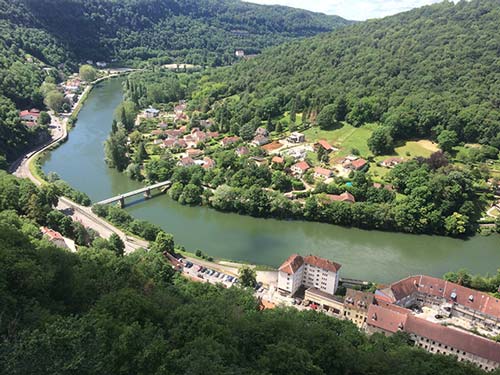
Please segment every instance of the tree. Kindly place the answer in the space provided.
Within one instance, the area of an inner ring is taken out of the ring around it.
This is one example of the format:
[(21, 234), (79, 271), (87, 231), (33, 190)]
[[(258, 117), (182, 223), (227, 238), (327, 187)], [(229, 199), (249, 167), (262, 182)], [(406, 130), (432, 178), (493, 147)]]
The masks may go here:
[(247, 123), (240, 128), (240, 132), (239, 134), (242, 139), (246, 141), (248, 141), (252, 139), (254, 135), (254, 131), (255, 131), (253, 124), (249, 123)]
[(96, 69), (93, 66), (89, 65), (82, 65), (79, 70), (79, 75), (81, 79), (85, 81), (90, 82), (94, 81), (96, 79), (97, 73)]
[(105, 153), (106, 161), (110, 167), (114, 167), (120, 172), (126, 169), (129, 163), (127, 146), (127, 136), (124, 129), (122, 128), (116, 132), (111, 134), (105, 142)]
[(336, 119), (336, 107), (334, 104), (330, 104), (323, 107), (323, 108), (318, 115), (316, 121), (319, 127), (324, 130), (333, 128), (333, 127), (338, 125), (338, 123)]
[(158, 233), (154, 242), (151, 246), (151, 250), (163, 253), (163, 252), (167, 251), (168, 252), (173, 252), (174, 250), (175, 244), (173, 235), (172, 235), (162, 231)]
[(444, 151), (448, 152), (452, 151), (453, 147), (457, 145), (458, 143), (458, 136), (456, 132), (452, 130), (443, 130), (439, 135), (437, 138), (440, 148)]
[(243, 266), (239, 268), (239, 279), (242, 286), (247, 287), (254, 287), (256, 283), (256, 270), (247, 266)]
[(120, 257), (124, 255), (125, 245), (123, 241), (120, 237), (120, 236), (115, 233), (112, 233), (108, 240), (111, 247), (114, 252)]
[(442, 277), (446, 280), (466, 287), (470, 287), (471, 285), (472, 277), (469, 272), (465, 269), (461, 269), (456, 272), (449, 272), (447, 273)]
[(51, 122), (51, 118), (49, 114), (45, 111), (41, 111), (43, 112), (40, 112), (40, 115), (38, 119), (38, 124), (43, 126), (44, 125), (49, 125)]
[(445, 229), (447, 234), (453, 236), (461, 236), (466, 234), (469, 223), (469, 218), (465, 215), (455, 212), (453, 214), (445, 218)]
[(391, 135), (391, 132), (389, 128), (385, 126), (382, 126), (375, 129), (370, 137), (367, 142), (369, 148), (375, 155), (379, 155), (390, 154), (394, 152), (394, 146), (393, 139)]
[(64, 96), (61, 92), (54, 90), (49, 92), (48, 92), (44, 100), (45, 105), (56, 112), (60, 112), (65, 101)]

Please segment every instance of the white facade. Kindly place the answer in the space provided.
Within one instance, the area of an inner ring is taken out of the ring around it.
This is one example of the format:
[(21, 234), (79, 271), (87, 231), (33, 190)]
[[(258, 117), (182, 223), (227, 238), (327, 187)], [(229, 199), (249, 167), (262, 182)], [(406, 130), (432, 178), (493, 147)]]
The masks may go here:
[[(330, 269), (323, 268), (320, 265), (325, 263), (314, 261), (320, 259), (315, 257), (304, 257), (296, 256), (300, 258), (299, 265), (296, 262), (294, 268), (291, 263), (285, 263), (280, 269), (278, 273), (278, 289), (285, 291), (293, 295), (302, 285), (308, 288), (316, 288), (320, 291), (330, 295), (334, 295), (337, 289), (339, 280), (339, 274), (332, 268), (327, 265)], [(314, 258), (308, 263), (308, 259)], [(320, 261), (328, 262), (325, 259)]]
[(296, 272), (291, 274), (279, 270), (278, 277), (278, 289), (280, 289), (289, 292), (292, 296), (302, 284), (303, 276), (304, 265), (302, 265)]
[(338, 273), (318, 267), (311, 264), (305, 263), (305, 267), (303, 275), (303, 284), (307, 287), (314, 287), (324, 292), (329, 294), (334, 295), (336, 290), (338, 286)]

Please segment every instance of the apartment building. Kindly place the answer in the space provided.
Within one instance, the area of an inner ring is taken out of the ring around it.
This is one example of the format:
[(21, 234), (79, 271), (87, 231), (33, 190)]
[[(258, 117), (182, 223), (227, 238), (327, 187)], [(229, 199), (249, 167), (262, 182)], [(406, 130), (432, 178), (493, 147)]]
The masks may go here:
[(326, 259), (311, 255), (304, 257), (297, 254), (293, 254), (280, 266), (278, 274), (278, 289), (283, 292), (292, 295), (296, 293), (300, 286), (304, 286), (307, 288), (315, 288), (322, 292), (326, 293), (330, 295), (334, 295), (338, 287), (340, 264), (331, 261)]
[(372, 293), (355, 290), (347, 288), (346, 295), (344, 301), (344, 319), (352, 321), (358, 328), (362, 329), (366, 328), (366, 324), (368, 312), (368, 309), (374, 301), (374, 294)]

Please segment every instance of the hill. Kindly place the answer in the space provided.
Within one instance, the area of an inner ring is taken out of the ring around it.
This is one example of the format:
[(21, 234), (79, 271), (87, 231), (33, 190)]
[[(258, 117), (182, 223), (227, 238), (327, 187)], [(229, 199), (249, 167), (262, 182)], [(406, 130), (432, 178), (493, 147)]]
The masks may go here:
[(235, 49), (242, 49), (249, 53), (255, 53), (266, 47), (299, 37), (307, 37), (351, 23), (341, 18), (280, 6), (265, 6), (246, 3), (236, 0), (121, 0), (16, 0), (2, 3), (2, 17), (16, 26), (34, 28), (50, 34), (79, 60), (116, 60), (146, 59), (160, 56), (180, 59), (184, 62), (219, 65), (233, 60)]
[(390, 129), (392, 137), (397, 140), (418, 137), (437, 137), (445, 130), (451, 131), (458, 141), (486, 143), (500, 149), (500, 22), (500, 2), (492, 0), (474, 0), (455, 4), (447, 2), (424, 7), (394, 16), (360, 23), (306, 40), (287, 43), (268, 50), (254, 60), (242, 62), (230, 68), (214, 71), (198, 93), (194, 95), (200, 103), (212, 101), (208, 87), (218, 85), (218, 98), (240, 96), (245, 104), (243, 112), (237, 104), (228, 108), (242, 125), (250, 114), (264, 120), (290, 110), (304, 112), (306, 121), (315, 121), (317, 113), (331, 103), (339, 121), (346, 119), (355, 126), (368, 122), (380, 121)]

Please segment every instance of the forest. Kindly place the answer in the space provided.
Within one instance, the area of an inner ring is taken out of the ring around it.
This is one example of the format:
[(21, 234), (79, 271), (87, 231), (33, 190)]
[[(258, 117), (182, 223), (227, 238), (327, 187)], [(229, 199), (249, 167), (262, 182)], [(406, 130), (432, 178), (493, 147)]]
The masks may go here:
[[(320, 121), (321, 111), (337, 110), (336, 122), (347, 120), (351, 125), (360, 126), (366, 123), (379, 122), (386, 127), (394, 142), (416, 138), (429, 138), (437, 140), (444, 131), (443, 142), (453, 146), (461, 142), (487, 144), (500, 149), (500, 58), (500, 4), (494, 0), (473, 0), (456, 3), (448, 1), (377, 20), (371, 20), (339, 29), (331, 33), (318, 35), (305, 41), (292, 41), (267, 50), (256, 58), (230, 67), (206, 72), (199, 89), (192, 94), (199, 108), (211, 106), (217, 101), (234, 122), (241, 125), (255, 117), (264, 121), (290, 110), (304, 113), (303, 121)], [(210, 90), (217, 86), (217, 98)]]
[(40, 189), (28, 182), (0, 173), (0, 330), (0, 374), (60, 374), (218, 374), (410, 374), (471, 375), (483, 373), (478, 367), (458, 362), (451, 356), (433, 355), (409, 345), (409, 337), (402, 333), (389, 337), (378, 334), (368, 337), (349, 322), (341, 321), (313, 311), (302, 312), (289, 308), (259, 311), (259, 303), (248, 289), (236, 287), (231, 288), (191, 282), (175, 274), (163, 254), (164, 249), (154, 240), (150, 251), (139, 250), (125, 257), (119, 241), (95, 238), (75, 254), (56, 247), (42, 237), (37, 227), (52, 217), (50, 208), (57, 200), (57, 193), (50, 185)]
[(53, 36), (81, 61), (89, 60), (106, 61), (117, 60), (122, 61), (143, 60), (158, 58), (165, 63), (175, 60), (202, 65), (221, 65), (234, 61), (235, 49), (244, 49), (247, 54), (258, 53), (264, 48), (297, 38), (315, 35), (351, 23), (341, 18), (291, 8), (276, 6), (269, 7), (232, 0), (195, 1), (191, 0), (126, 0), (120, 1), (98, 0), (15, 0), (1, 2), (4, 16), (15, 25), (22, 27), (34, 27)]

